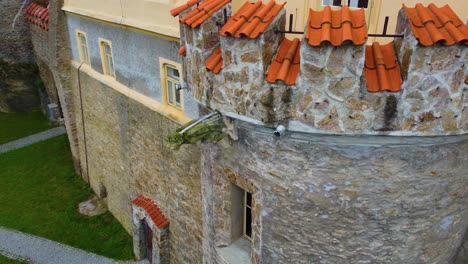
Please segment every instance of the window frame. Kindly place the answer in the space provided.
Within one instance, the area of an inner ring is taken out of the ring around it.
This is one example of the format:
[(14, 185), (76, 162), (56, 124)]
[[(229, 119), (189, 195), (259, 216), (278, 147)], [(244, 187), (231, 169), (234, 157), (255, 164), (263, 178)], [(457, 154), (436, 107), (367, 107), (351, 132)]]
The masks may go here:
[[(76, 30), (76, 37), (78, 46), (78, 50), (80, 59), (80, 62), (83, 63), (90, 65), (91, 65), (90, 57), (89, 52), (89, 48), (88, 41), (87, 37), (86, 32), (80, 30)], [(83, 43), (81, 37), (79, 36), (83, 36), (84, 38), (85, 43)], [(86, 50), (86, 55), (85, 57), (84, 51), (84, 47)]]
[[(177, 90), (176, 88), (177, 84), (181, 84), (183, 79), (182, 74), (181, 65), (173, 61), (167, 60), (168, 59), (159, 58), (160, 64), (161, 88), (162, 90), (163, 100), (162, 100), (164, 104), (182, 112), (184, 111), (184, 94), (182, 90)], [(178, 71), (179, 75), (179, 81), (169, 76), (168, 71), (168, 67)], [(172, 88), (173, 103), (170, 103), (168, 81), (170, 81), (174, 84)], [(179, 93), (180, 101), (180, 106), (177, 106), (176, 93)]]
[[(113, 52), (112, 45), (111, 41), (105, 39), (99, 38), (99, 44), (101, 59), (103, 74), (112, 77), (112, 78), (116, 78), (115, 69), (115, 61), (113, 56)], [(110, 52), (110, 57), (106, 52), (105, 46), (106, 44), (109, 48)], [(112, 69), (110, 66), (109, 61), (109, 57), (112, 64)]]

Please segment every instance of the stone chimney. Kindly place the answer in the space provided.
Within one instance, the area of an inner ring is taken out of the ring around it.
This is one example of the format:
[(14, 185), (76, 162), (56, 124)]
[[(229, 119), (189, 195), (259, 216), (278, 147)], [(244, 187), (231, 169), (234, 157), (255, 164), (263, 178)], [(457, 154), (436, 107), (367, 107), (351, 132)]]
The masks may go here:
[(426, 7), (418, 3), (414, 8), (404, 6), (399, 15), (397, 29), (397, 34), (404, 34), (404, 38), (396, 40), (395, 44), (402, 70), (403, 84), (402, 102), (399, 106), (399, 114), (403, 120), (403, 130), (420, 132), (435, 131), (446, 133), (467, 129), (468, 114), (466, 109), (468, 105), (465, 78), (468, 74), (468, 50), (466, 45), (468, 41), (468, 28), (458, 17), (448, 5), (439, 8), (432, 4)]

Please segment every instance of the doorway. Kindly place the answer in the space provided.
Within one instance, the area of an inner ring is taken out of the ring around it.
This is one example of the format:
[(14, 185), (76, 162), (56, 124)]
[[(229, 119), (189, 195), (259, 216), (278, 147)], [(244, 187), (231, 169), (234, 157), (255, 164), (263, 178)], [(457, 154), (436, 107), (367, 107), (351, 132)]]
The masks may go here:
[(153, 249), (153, 233), (146, 220), (146, 218), (141, 221), (142, 222), (143, 238), (143, 247), (145, 251), (146, 257), (149, 261), (149, 263), (152, 263)]

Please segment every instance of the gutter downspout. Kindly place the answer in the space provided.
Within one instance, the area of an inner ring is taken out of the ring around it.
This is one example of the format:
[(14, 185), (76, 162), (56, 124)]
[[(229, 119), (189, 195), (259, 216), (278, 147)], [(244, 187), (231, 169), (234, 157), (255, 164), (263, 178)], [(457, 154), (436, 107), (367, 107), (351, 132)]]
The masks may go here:
[(86, 136), (85, 121), (84, 114), (83, 101), (81, 84), (80, 71), (81, 68), (84, 63), (85, 62), (81, 62), (78, 68), (77, 67), (78, 84), (80, 99), (80, 103), (82, 122), (83, 135), (84, 143), (84, 150), (86, 166), (86, 182), (90, 185), (91, 185), (90, 181), (89, 170), (88, 160), (87, 143)]

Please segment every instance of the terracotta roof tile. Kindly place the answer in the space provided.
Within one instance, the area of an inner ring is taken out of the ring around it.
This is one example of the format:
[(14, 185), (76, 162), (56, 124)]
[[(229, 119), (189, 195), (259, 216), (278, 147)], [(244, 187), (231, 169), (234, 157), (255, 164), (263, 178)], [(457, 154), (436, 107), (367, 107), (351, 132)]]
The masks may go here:
[(370, 92), (379, 92), (384, 91), (397, 92), (401, 91), (401, 84), (402, 84), (399, 65), (395, 53), (392, 42), (382, 46), (377, 42), (375, 42), (371, 45), (366, 46), (365, 57), (365, 64), (364, 73), (367, 84), (367, 90)]
[(219, 33), (224, 36), (230, 35), (236, 37), (244, 36), (250, 38), (257, 38), (262, 33), (263, 33), (286, 3), (280, 4), (276, 4), (274, 0), (271, 0), (268, 4), (264, 4), (260, 1), (253, 3), (246, 2), (238, 11), (223, 27)]
[(284, 82), (288, 85), (294, 85), (298, 76), (300, 69), (300, 45), (301, 41), (297, 38), (293, 40), (284, 39), (279, 48), (278, 54), (277, 54), (268, 71), (266, 80), (271, 83), (274, 83), (280, 80)]
[(367, 31), (364, 9), (350, 10), (348, 6), (344, 6), (339, 10), (332, 10), (330, 6), (326, 6), (323, 11), (317, 11), (310, 9), (309, 20), (305, 37), (308, 41), (309, 45), (314, 46), (319, 46), (324, 42), (328, 42), (335, 46), (341, 46), (345, 41), (349, 41), (356, 45), (363, 45), (366, 41), (368, 36)]
[(144, 209), (149, 217), (150, 217), (155, 225), (159, 228), (163, 228), (169, 224), (169, 222), (160, 209), (152, 200), (148, 198), (141, 195), (135, 199), (130, 203), (134, 205)]
[(186, 55), (186, 45), (182, 46), (178, 51), (178, 54), (185, 57)]
[(422, 46), (431, 46), (438, 42), (442, 42), (446, 45), (453, 45), (461, 42), (468, 45), (468, 27), (460, 19), (448, 5), (439, 8), (433, 4), (429, 4), (427, 8), (420, 4), (416, 4), (415, 8), (408, 8), (403, 3), (403, 7), (409, 19), (411, 28), (416, 38)]
[(182, 12), (186, 10), (194, 5), (199, 3), (202, 0), (189, 0), (191, 1), (187, 1), (187, 3), (181, 6), (175, 8), (170, 11), (171, 15), (175, 17), (176, 16), (177, 16)]
[(215, 13), (231, 1), (232, 0), (206, 0), (196, 8), (189, 12), (184, 17), (180, 19), (180, 23), (185, 24), (193, 28), (195, 28), (199, 26)]
[(48, 25), (49, 15), (48, 17), (49, 12), (48, 8), (47, 8), (35, 3), (31, 3), (26, 9), (25, 12), (25, 16), (27, 21), (42, 28), (43, 29), (48, 30)]
[(205, 64), (207, 70), (211, 71), (216, 74), (220, 72), (222, 68), (223, 62), (222, 56), (222, 52), (221, 47), (218, 48), (214, 50), (214, 51), (207, 60)]

